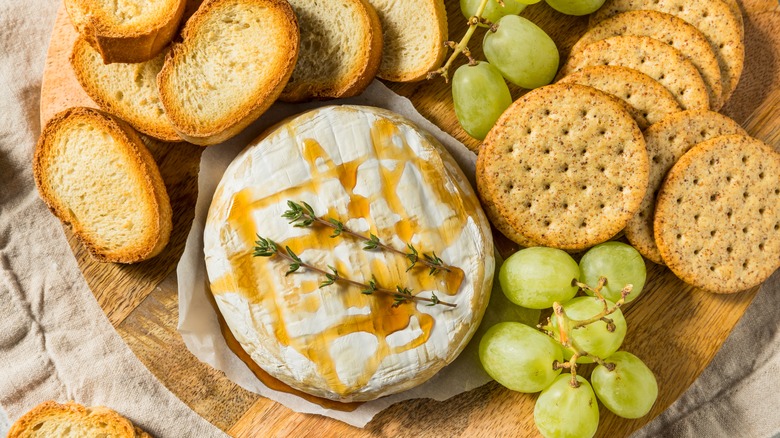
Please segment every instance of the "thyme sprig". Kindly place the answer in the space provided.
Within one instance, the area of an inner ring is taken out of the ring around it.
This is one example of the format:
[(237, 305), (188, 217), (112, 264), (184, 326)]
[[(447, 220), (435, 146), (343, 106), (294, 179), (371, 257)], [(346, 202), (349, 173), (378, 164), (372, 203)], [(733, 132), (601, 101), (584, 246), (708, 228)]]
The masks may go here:
[(456, 307), (455, 304), (442, 301), (432, 292), (430, 298), (414, 295), (409, 288), (398, 286), (394, 289), (389, 289), (378, 286), (374, 277), (367, 284), (347, 278), (341, 275), (335, 267), (328, 265), (328, 271), (305, 262), (287, 245), (283, 250), (273, 240), (257, 235), (257, 240), (254, 247), (253, 257), (269, 257), (278, 256), (291, 262), (285, 275), (289, 275), (304, 268), (322, 275), (326, 278), (320, 283), (319, 288), (326, 287), (338, 282), (351, 285), (360, 288), (362, 294), (370, 295), (379, 294), (390, 296), (394, 299), (393, 307), (397, 307), (406, 302), (417, 302), (421, 301), (428, 302), (427, 306), (443, 305), (449, 307)]
[(281, 215), (296, 227), (310, 227), (316, 223), (332, 228), (334, 233), (329, 237), (334, 238), (343, 235), (348, 235), (364, 242), (363, 249), (367, 251), (381, 249), (404, 256), (410, 263), (407, 271), (411, 270), (418, 262), (430, 268), (429, 275), (434, 275), (441, 271), (449, 272), (453, 269), (437, 256), (435, 252), (419, 254), (418, 250), (411, 244), (407, 244), (408, 252), (401, 251), (382, 242), (373, 232), (366, 236), (349, 229), (340, 221), (336, 219), (317, 216), (311, 206), (305, 202), (298, 203), (288, 199), (287, 204), (289, 209)]

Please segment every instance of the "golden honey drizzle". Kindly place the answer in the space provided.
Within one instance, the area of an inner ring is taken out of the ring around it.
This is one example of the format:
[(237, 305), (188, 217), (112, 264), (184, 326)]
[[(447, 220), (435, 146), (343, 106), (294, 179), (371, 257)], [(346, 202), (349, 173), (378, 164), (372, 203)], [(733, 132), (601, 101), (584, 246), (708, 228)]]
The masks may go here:
[[(378, 162), (377, 167), (382, 184), (379, 192), (367, 197), (354, 193), (359, 167), (363, 159), (336, 165), (320, 144), (311, 139), (303, 140), (301, 153), (309, 168), (311, 179), (305, 183), (266, 197), (256, 196), (252, 187), (241, 190), (233, 196), (226, 229), (237, 231), (246, 247), (240, 252), (229, 255), (230, 273), (211, 282), (212, 294), (240, 293), (251, 303), (260, 304), (276, 317), (273, 334), (281, 344), (293, 348), (312, 362), (334, 392), (346, 396), (366, 385), (386, 356), (418, 348), (428, 340), (435, 321), (430, 315), (418, 311), (415, 303), (406, 303), (394, 308), (392, 297), (381, 295), (365, 296), (353, 287), (336, 284), (321, 290), (317, 281), (303, 281), (295, 288), (293, 276), (284, 277), (288, 264), (277, 260), (252, 257), (252, 245), (258, 233), (263, 235), (250, 218), (253, 210), (292, 200), (299, 200), (303, 193), (317, 194), (323, 181), (338, 178), (349, 197), (346, 217), (342, 217), (333, 205), (326, 214), (341, 220), (364, 218), (371, 225), (373, 233), (387, 243), (394, 234), (404, 242), (411, 242), (415, 233), (420, 235), (419, 253), (447, 248), (460, 234), (475, 206), (458, 194), (447, 190), (440, 170), (414, 153), (391, 121), (379, 117), (372, 126), (371, 135), (377, 159), (396, 161), (392, 169)], [(281, 247), (288, 246), (299, 255), (306, 249), (315, 248), (329, 252), (349, 239), (354, 247), (349, 266), (341, 261), (324, 261), (335, 266), (339, 272), (366, 283), (373, 275), (380, 286), (392, 288), (396, 285), (409, 286), (413, 291), (434, 290), (440, 294), (453, 295), (459, 290), (464, 277), (463, 271), (457, 268), (431, 276), (423, 264), (407, 273), (408, 261), (400, 255), (384, 253), (385, 258), (368, 257), (361, 243), (347, 237), (331, 238), (332, 229), (315, 225), (303, 235), (278, 242)], [(407, 213), (398, 193), (398, 186), (407, 163), (413, 163), (432, 189), (436, 199), (430, 203), (449, 205), (453, 212), (440, 228), (420, 227), (417, 219)], [(366, 332), (377, 336), (377, 350), (364, 365), (364, 372), (355, 382), (343, 383), (338, 377), (328, 348), (336, 338), (358, 332)], [(314, 313), (326, 300), (339, 299), (345, 308), (371, 306), (368, 314), (346, 315), (339, 322), (314, 335), (298, 337), (289, 336), (284, 314), (305, 315)], [(400, 216), (400, 220), (389, 229), (378, 229), (371, 222), (370, 204), (378, 199), (384, 199), (392, 211)], [(392, 348), (387, 341), (387, 336), (409, 327), (412, 317), (416, 318), (422, 334), (404, 345)], [(280, 278), (285, 282), (283, 295), (267, 290)]]

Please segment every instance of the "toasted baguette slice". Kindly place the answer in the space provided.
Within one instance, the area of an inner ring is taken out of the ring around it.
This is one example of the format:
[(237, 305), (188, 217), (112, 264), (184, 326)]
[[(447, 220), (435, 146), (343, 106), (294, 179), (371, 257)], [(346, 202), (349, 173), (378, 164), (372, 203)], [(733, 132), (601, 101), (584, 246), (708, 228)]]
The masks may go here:
[(280, 95), (295, 66), (299, 47), (299, 30), (293, 9), (286, 0), (210, 0), (205, 2), (188, 21), (182, 32), (183, 42), (173, 46), (157, 79), (161, 100), (167, 114), (179, 134), (187, 141), (201, 145), (213, 145), (232, 137), (260, 116)]
[(99, 53), (82, 36), (76, 40), (70, 58), (71, 65), (80, 84), (90, 97), (104, 110), (124, 120), (140, 132), (164, 141), (181, 141), (181, 137), (175, 131), (160, 102), (156, 79), (157, 75), (162, 68), (166, 52), (165, 50), (151, 60), (142, 63), (128, 64), (123, 63), (103, 64)]
[(38, 405), (18, 419), (11, 427), (8, 433), (8, 438), (25, 438), (29, 437), (50, 438), (83, 438), (104, 436), (114, 438), (130, 438), (148, 436), (145, 432), (137, 428), (127, 419), (111, 409), (101, 406), (88, 408), (73, 402), (62, 404), (52, 401), (47, 401)]
[(102, 55), (103, 62), (107, 64), (116, 62), (131, 63), (147, 61), (158, 55), (170, 42), (175, 35), (185, 9), (186, 0), (160, 0), (156, 1), (136, 0), (124, 0), (118, 3), (110, 0), (65, 0), (65, 5), (72, 23), (78, 32), (84, 36)]
[(378, 16), (372, 6), (364, 0), (336, 0), (325, 2), (314, 2), (310, 0), (289, 0), (297, 16), (301, 36), (300, 50), (296, 66), (288, 83), (280, 97), (281, 101), (294, 102), (304, 101), (314, 98), (336, 98), (353, 96), (362, 92), (370, 83), (376, 74), (381, 61), (382, 45), (382, 32)]
[(41, 197), (55, 215), (70, 227), (93, 257), (100, 261), (124, 263), (138, 262), (156, 256), (168, 243), (172, 225), (172, 212), (166, 189), (156, 164), (151, 155), (132, 128), (114, 117), (95, 109), (79, 107), (60, 112), (47, 123), (36, 146), (33, 162), (33, 173)]
[(423, 80), (429, 71), (434, 70), (440, 66), (448, 50), (444, 44), (448, 37), (447, 17), (443, 0), (368, 0), (378, 13), (382, 27), (384, 43), (382, 61), (377, 75), (383, 79), (396, 82), (409, 82)]

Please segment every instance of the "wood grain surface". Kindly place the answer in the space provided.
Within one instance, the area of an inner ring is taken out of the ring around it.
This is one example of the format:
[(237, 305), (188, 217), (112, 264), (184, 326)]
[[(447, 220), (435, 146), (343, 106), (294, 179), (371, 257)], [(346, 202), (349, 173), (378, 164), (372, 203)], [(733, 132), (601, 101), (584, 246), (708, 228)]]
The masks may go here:
[[(94, 262), (66, 228), (65, 233), (87, 282), (114, 327), (149, 370), (169, 389), (200, 415), (231, 435), (239, 437), (262, 436), (372, 436), (376, 437), (431, 436), (538, 436), (531, 417), (536, 396), (516, 393), (491, 383), (443, 402), (421, 399), (397, 403), (379, 414), (362, 430), (325, 417), (298, 414), (274, 402), (244, 390), (190, 354), (176, 330), (178, 316), (177, 287), (174, 272), (194, 215), (200, 148), (184, 143), (165, 143), (144, 138), (161, 169), (174, 209), (174, 229), (170, 244), (160, 256), (141, 264), (126, 266)], [(715, 295), (687, 286), (666, 269), (648, 262), (648, 280), (644, 293), (625, 311), (629, 327), (624, 348), (643, 358), (656, 375), (659, 383), (659, 399), (649, 415), (637, 420), (620, 419), (602, 407), (598, 436), (626, 436), (646, 423), (674, 402), (706, 367), (754, 297), (756, 289), (732, 295)], [(742, 124), (751, 134), (778, 148), (780, 139), (780, 8), (775, 0), (744, 0), (746, 57), (745, 68), (739, 87), (722, 111)], [(42, 84), (41, 111), (42, 124), (59, 111), (75, 105), (96, 106), (80, 88), (67, 60), (76, 35), (62, 7), (53, 31)], [(480, 144), (460, 130), (453, 111), (450, 87), (442, 79), (409, 84), (387, 84), (396, 92), (409, 98), (420, 113), (475, 151)], [(523, 15), (538, 24), (555, 40), (563, 58), (586, 28), (587, 19), (560, 15), (542, 3), (528, 7)], [(456, 0), (446, 0), (451, 38), (458, 39), (467, 27)], [(471, 45), (476, 56), (481, 56), (480, 36)], [(505, 254), (515, 249), (500, 239)], [(524, 91), (513, 88), (514, 98)]]

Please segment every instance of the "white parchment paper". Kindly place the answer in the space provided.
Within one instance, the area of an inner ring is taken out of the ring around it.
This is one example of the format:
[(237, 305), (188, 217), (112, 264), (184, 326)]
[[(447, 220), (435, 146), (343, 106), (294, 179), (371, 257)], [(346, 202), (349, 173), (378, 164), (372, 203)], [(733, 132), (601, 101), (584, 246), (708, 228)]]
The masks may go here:
[(265, 386), (229, 348), (222, 336), (217, 316), (209, 300), (207, 285), (208, 280), (203, 251), (203, 232), (209, 206), (216, 188), (225, 170), (234, 158), (247, 144), (268, 127), (287, 117), (321, 106), (337, 104), (354, 104), (381, 107), (403, 115), (435, 136), (453, 156), (474, 186), (476, 156), (462, 144), (428, 121), (417, 112), (409, 100), (397, 95), (376, 80), (362, 95), (350, 99), (302, 104), (276, 104), (257, 121), (240, 135), (224, 144), (208, 148), (202, 155), (199, 177), (199, 190), (195, 217), (183, 255), (177, 269), (179, 296), (179, 330), (188, 348), (202, 361), (226, 373), (227, 377), (244, 388), (280, 403), (297, 412), (325, 415), (361, 428), (383, 409), (399, 401), (416, 398), (428, 398), (444, 400), (487, 383), (490, 379), (479, 364), (477, 345), (483, 331), (498, 321), (511, 320), (535, 323), (539, 312), (522, 309), (510, 303), (500, 290), (497, 279), (494, 283), (490, 304), (478, 333), (460, 356), (426, 383), (411, 390), (365, 403), (352, 412), (330, 410), (288, 393), (275, 391)]

